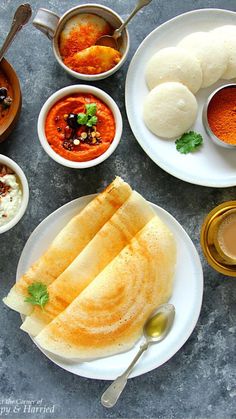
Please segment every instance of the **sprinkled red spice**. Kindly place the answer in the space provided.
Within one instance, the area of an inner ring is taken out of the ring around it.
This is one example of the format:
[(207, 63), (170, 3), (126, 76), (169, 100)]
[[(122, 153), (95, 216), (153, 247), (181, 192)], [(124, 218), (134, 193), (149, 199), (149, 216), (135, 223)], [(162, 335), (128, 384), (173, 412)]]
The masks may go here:
[(227, 87), (218, 91), (213, 97), (210, 102), (208, 106), (208, 110), (207, 114), (209, 126), (213, 132), (218, 138), (227, 143), (236, 145), (236, 87)]

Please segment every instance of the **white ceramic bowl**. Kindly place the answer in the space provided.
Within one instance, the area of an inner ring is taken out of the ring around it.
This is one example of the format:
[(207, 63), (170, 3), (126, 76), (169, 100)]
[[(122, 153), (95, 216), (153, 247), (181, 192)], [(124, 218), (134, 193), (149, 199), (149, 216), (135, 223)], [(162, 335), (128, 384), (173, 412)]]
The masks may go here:
[[(116, 148), (119, 143), (121, 137), (123, 124), (121, 114), (119, 109), (114, 100), (106, 93), (100, 89), (92, 86), (86, 85), (73, 85), (61, 89), (56, 92), (50, 96), (43, 106), (40, 112), (38, 119), (38, 136), (41, 144), (44, 149), (49, 156), (58, 163), (64, 166), (72, 168), (79, 169), (89, 168), (97, 165), (101, 163), (105, 160), (114, 152)], [(69, 160), (61, 156), (54, 151), (49, 144), (46, 137), (45, 132), (45, 123), (47, 115), (49, 111), (55, 103), (64, 97), (76, 93), (87, 93), (92, 94), (97, 97), (105, 103), (111, 110), (113, 114), (115, 119), (116, 129), (115, 136), (111, 144), (105, 153), (94, 159), (88, 161), (82, 162), (78, 162)]]
[(26, 210), (28, 204), (29, 196), (29, 191), (28, 182), (24, 173), (17, 163), (15, 162), (11, 159), (1, 154), (0, 155), (0, 164), (3, 164), (7, 166), (14, 171), (14, 172), (18, 178), (21, 184), (22, 190), (22, 200), (21, 207), (12, 220), (2, 226), (0, 226), (0, 234), (1, 234), (9, 230), (17, 224), (23, 216)]

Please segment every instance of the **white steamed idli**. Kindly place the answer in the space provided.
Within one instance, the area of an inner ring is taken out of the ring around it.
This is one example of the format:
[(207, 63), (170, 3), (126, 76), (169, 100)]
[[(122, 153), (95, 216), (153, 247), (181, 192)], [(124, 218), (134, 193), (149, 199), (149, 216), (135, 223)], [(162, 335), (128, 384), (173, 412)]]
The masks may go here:
[(197, 102), (195, 97), (186, 86), (178, 82), (167, 82), (159, 85), (152, 89), (144, 100), (143, 115), (144, 121), (149, 130), (153, 132), (156, 135), (167, 139), (174, 138), (181, 135), (189, 129), (195, 121), (197, 113)]
[(227, 51), (224, 47), (224, 42), (218, 35), (210, 33), (204, 32), (194, 32), (187, 36), (182, 39), (178, 46), (186, 49), (196, 56), (200, 63), (202, 68), (202, 73), (203, 77), (201, 86), (202, 88), (210, 86), (220, 79), (226, 70), (228, 63), (229, 56)]
[(111, 32), (111, 28), (109, 24), (106, 20), (99, 16), (91, 13), (78, 13), (67, 20), (65, 24), (60, 33), (59, 40), (59, 45), (60, 53), (62, 57), (66, 57), (72, 55), (77, 52), (93, 46), (96, 42), (98, 38), (104, 35), (109, 35)]
[(228, 52), (229, 58), (227, 67), (225, 72), (223, 73), (222, 78), (225, 79), (231, 79), (236, 77), (236, 25), (223, 25), (225, 26), (218, 27), (214, 29), (211, 33), (215, 34), (218, 36), (220, 36), (224, 43), (225, 50)]
[(150, 90), (156, 86), (164, 82), (179, 82), (185, 84), (194, 94), (200, 89), (202, 82), (202, 73), (201, 66), (196, 57), (186, 50), (178, 47), (168, 47), (160, 50), (152, 56), (147, 65), (146, 70), (146, 81)]

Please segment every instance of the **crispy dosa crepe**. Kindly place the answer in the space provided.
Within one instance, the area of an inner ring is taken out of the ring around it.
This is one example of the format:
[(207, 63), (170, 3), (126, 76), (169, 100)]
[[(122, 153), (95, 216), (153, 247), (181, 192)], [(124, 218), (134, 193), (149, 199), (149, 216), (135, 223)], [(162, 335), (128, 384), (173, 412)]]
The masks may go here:
[(33, 306), (25, 301), (28, 287), (32, 282), (40, 282), (49, 285), (64, 271), (102, 227), (128, 198), (132, 191), (129, 185), (120, 178), (118, 176), (107, 188), (94, 199), (76, 216), (63, 228), (53, 241), (46, 253), (37, 260), (12, 288), (7, 297), (3, 299), (4, 303), (13, 309), (23, 314), (28, 315), (32, 312)]
[(155, 212), (147, 201), (141, 195), (136, 192), (132, 192), (131, 196), (125, 202), (99, 231), (95, 236), (79, 255), (59, 277), (48, 287), (49, 301), (45, 306), (43, 311), (39, 306), (35, 308), (32, 314), (28, 316), (20, 328), (34, 336), (38, 334), (42, 329), (68, 306), (88, 285), (118, 254), (130, 241), (135, 234), (140, 230), (155, 216)]
[(36, 338), (36, 342), (44, 349), (66, 358), (92, 359), (111, 355), (125, 351), (132, 347), (141, 334), (144, 323), (153, 310), (161, 304), (167, 302), (171, 294), (176, 257), (175, 241), (172, 234), (156, 215), (131, 241), (119, 254), (61, 314), (42, 330)]

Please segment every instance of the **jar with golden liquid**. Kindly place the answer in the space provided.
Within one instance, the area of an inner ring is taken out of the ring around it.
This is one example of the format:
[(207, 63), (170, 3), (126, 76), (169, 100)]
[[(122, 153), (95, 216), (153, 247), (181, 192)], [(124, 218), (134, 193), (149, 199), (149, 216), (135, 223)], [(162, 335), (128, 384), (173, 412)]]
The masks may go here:
[(229, 201), (221, 204), (214, 208), (207, 216), (202, 226), (201, 233), (201, 244), (203, 252), (209, 264), (217, 271), (225, 275), (236, 277), (236, 201)]

